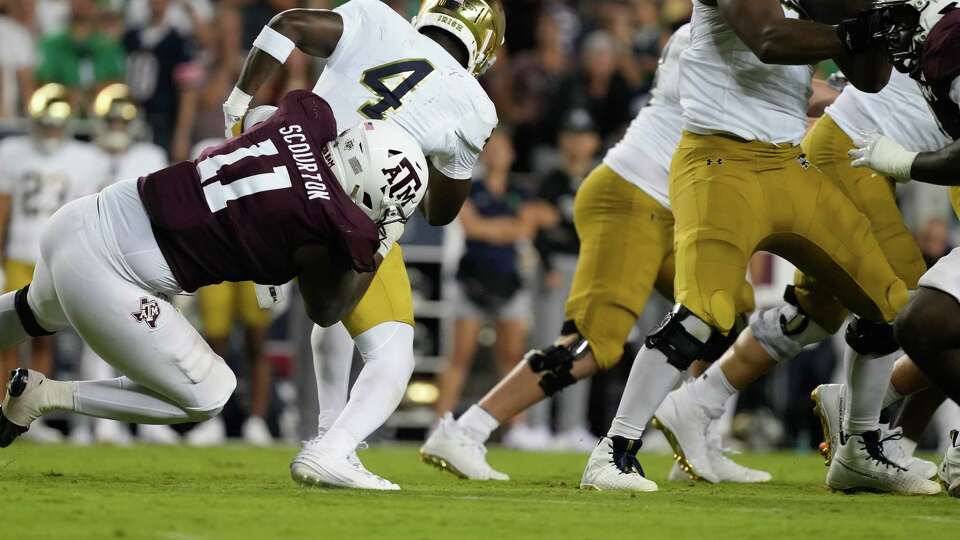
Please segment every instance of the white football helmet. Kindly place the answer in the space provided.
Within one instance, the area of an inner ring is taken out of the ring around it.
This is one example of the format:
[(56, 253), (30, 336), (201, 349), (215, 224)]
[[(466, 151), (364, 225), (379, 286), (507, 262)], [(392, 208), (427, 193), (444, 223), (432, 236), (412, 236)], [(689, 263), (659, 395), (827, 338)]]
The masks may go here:
[(341, 185), (351, 199), (379, 226), (395, 222), (406, 222), (415, 211), (426, 193), (429, 175), (426, 158), (416, 141), (401, 128), (390, 122), (378, 120), (365, 120), (346, 131), (326, 145), (324, 155)]

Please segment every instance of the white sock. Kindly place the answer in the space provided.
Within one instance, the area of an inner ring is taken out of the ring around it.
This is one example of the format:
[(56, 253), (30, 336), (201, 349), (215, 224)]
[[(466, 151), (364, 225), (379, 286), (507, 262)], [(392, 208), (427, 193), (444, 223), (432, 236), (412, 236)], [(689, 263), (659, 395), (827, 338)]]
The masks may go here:
[(318, 426), (321, 431), (327, 431), (340, 415), (346, 405), (349, 391), (349, 380), (353, 357), (354, 341), (341, 323), (326, 329), (314, 325), (311, 334), (311, 343), (318, 390), (319, 413)]
[(489, 438), (492, 432), (499, 427), (499, 421), (477, 404), (473, 404), (457, 421), (457, 423), (468, 437), (473, 440), (480, 443), (485, 443)]
[(7, 350), (24, 341), (29, 337), (22, 325), (15, 309), (15, 303), (14, 301), (16, 292), (14, 291), (0, 295), (0, 350)]
[(721, 368), (719, 362), (714, 362), (701, 376), (692, 382), (690, 390), (700, 404), (705, 407), (709, 416), (713, 418), (718, 418), (722, 415), (729, 400), (737, 391), (729, 382)]
[(413, 351), (413, 326), (398, 322), (387, 322), (378, 325), (355, 337), (355, 342), (365, 364), (350, 393), (350, 397), (342, 412), (319, 443), (320, 447), (345, 456), (356, 449), (357, 444), (383, 425), (400, 404), (415, 366)]
[(885, 393), (882, 405), (882, 410), (895, 403), (900, 401), (905, 397), (899, 393), (891, 383), (887, 387), (886, 393)]
[(608, 437), (619, 436), (631, 439), (640, 439), (647, 424), (665, 397), (682, 377), (684, 373), (668, 363), (666, 355), (657, 349), (648, 349), (645, 344), (639, 352), (631, 369), (617, 412), (608, 432)]
[[(112, 379), (72, 382), (51, 381), (70, 388), (70, 406), (60, 408), (93, 417), (103, 418), (135, 423), (158, 424), (171, 424), (195, 421), (188, 412), (160, 395), (126, 377)], [(65, 404), (66, 397), (61, 393), (60, 403)]]
[(879, 429), (879, 419), (885, 395), (889, 386), (890, 377), (893, 371), (895, 361), (903, 352), (895, 351), (884, 356), (862, 355), (848, 346), (845, 357), (850, 406), (843, 428), (846, 433), (856, 434)]

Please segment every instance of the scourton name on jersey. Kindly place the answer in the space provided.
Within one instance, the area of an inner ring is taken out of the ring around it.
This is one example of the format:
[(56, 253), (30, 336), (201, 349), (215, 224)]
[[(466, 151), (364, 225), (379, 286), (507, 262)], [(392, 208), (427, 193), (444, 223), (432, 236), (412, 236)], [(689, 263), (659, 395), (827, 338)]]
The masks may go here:
[(439, 172), (452, 179), (470, 179), (478, 156), (498, 120), (494, 106), (476, 79), (436, 42), (420, 33), (408, 22), (380, 0), (352, 0), (334, 10), (343, 20), (343, 33), (313, 90), (328, 101), (340, 126), (354, 125), (365, 119), (389, 119), (407, 131), (417, 142)]
[(179, 163), (140, 179), (139, 189), (159, 245), (179, 284), (187, 291), (222, 281), (252, 281), (265, 284), (284, 284), (300, 273), (293, 260), (294, 251), (307, 244), (326, 244), (349, 256), (356, 271), (371, 271), (374, 267), (373, 256), (380, 242), (377, 227), (343, 191), (324, 160), (328, 142), (337, 136), (337, 125), (326, 101), (307, 91), (293, 91), (286, 96), (273, 116), (240, 136), (205, 151), (197, 160)]

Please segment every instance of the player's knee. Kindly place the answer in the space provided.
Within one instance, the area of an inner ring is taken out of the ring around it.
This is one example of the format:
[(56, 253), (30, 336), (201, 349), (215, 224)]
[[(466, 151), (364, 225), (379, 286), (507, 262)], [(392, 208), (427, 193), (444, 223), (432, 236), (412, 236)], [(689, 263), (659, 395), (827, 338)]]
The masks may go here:
[(524, 356), (523, 361), (527, 363), (532, 371), (540, 375), (539, 385), (546, 396), (552, 396), (578, 381), (573, 374), (573, 366), (575, 361), (584, 356), (590, 351), (590, 345), (586, 338), (581, 335), (572, 319), (564, 322), (562, 333), (565, 336), (575, 336), (571, 342), (564, 344), (555, 344), (541, 350), (537, 349), (528, 351)]
[(757, 341), (772, 358), (779, 362), (791, 359), (799, 354), (803, 348), (827, 338), (831, 334), (817, 323), (800, 305), (795, 294), (795, 287), (791, 285), (786, 288), (784, 295), (785, 303), (775, 307), (756, 311), (751, 317), (749, 325)]
[[(723, 351), (729, 343), (728, 336), (723, 334), (682, 305), (678, 304), (667, 315), (661, 324), (646, 337), (645, 344), (649, 349), (657, 349), (666, 355), (668, 363), (681, 371), (688, 369), (693, 362), (700, 359), (711, 361), (716, 359)], [(731, 313), (729, 325), (733, 326), (734, 317)]]
[(180, 404), (188, 413), (192, 421), (198, 422), (213, 418), (219, 414), (237, 387), (237, 380), (235, 375), (222, 359), (217, 356), (209, 373), (203, 380), (195, 384), (192, 394), (187, 403)]
[(858, 317), (853, 317), (847, 327), (845, 335), (846, 343), (856, 352), (866, 355), (886, 355), (897, 351), (900, 347), (894, 336), (893, 325), (884, 321), (871, 320)]

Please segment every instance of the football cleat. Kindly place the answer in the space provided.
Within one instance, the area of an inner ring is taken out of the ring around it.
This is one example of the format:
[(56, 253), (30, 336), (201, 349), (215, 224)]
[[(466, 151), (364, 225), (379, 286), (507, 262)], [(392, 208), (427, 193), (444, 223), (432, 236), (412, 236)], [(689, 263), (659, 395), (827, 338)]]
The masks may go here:
[(655, 413), (653, 420), (653, 426), (662, 431), (673, 450), (674, 458), (683, 470), (696, 480), (702, 480), (712, 483), (721, 482), (720, 478), (713, 469), (707, 450), (707, 431), (712, 420), (707, 414), (703, 407), (696, 402), (691, 394), (690, 385), (686, 385), (668, 394)]
[(273, 443), (273, 437), (264, 419), (258, 416), (249, 416), (242, 426), (242, 433), (244, 442), (252, 446), (263, 447), (271, 446)]
[(595, 444), (596, 436), (584, 427), (581, 426), (562, 431), (553, 438), (553, 445), (551, 449), (570, 452), (589, 453), (593, 451)]
[(315, 439), (306, 444), (294, 459), (290, 466), (292, 479), (299, 484), (307, 486), (318, 486), (387, 491), (401, 490), (398, 485), (370, 472), (359, 463), (352, 463), (348, 457), (316, 448), (312, 443), (319, 439)]
[(548, 428), (544, 426), (529, 426), (519, 422), (517, 425), (509, 429), (503, 438), (502, 443), (504, 447), (518, 450), (531, 451), (542, 451), (552, 448), (553, 442), (553, 438), (552, 434)]
[(688, 482), (693, 481), (693, 478), (682, 469), (678, 463), (674, 461), (670, 470), (668, 474), (667, 480), (670, 482)]
[(181, 439), (179, 434), (171, 427), (167, 425), (156, 425), (144, 424), (138, 426), (138, 438), (140, 442), (148, 444), (165, 445), (175, 445), (179, 444)]
[(834, 447), (831, 463), (826, 478), (827, 485), (834, 490), (849, 492), (860, 491), (887, 492), (920, 495), (934, 495), (940, 493), (940, 486), (935, 482), (922, 478), (911, 473), (885, 456), (879, 430), (875, 430), (857, 434), (848, 435), (841, 433), (839, 437), (839, 447)]
[(771, 480), (772, 476), (769, 472), (748, 468), (732, 460), (729, 456), (733, 451), (727, 449), (722, 446), (722, 441), (719, 431), (716, 427), (715, 421), (708, 430), (707, 445), (707, 455), (714, 473), (718, 476), (721, 482), (740, 483), (763, 483)]
[(93, 437), (98, 444), (105, 444), (119, 446), (129, 446), (133, 444), (133, 438), (128, 427), (125, 423), (117, 421), (97, 418), (93, 420)]
[(581, 479), (580, 488), (602, 491), (619, 490), (650, 492), (657, 491), (658, 487), (656, 483), (646, 478), (643, 470), (636, 455), (641, 445), (641, 440), (632, 440), (617, 436), (601, 438), (590, 456)]
[[(367, 442), (361, 441), (355, 450), (349, 453), (346, 458), (352, 465), (366, 470), (358, 456), (356, 450), (364, 450), (369, 448)], [(327, 432), (327, 428), (319, 428), (317, 436), (307, 441), (303, 441), (303, 448), (301, 449), (301, 453), (307, 449), (312, 447), (316, 447)], [(298, 456), (294, 458), (294, 462), (299, 456), (298, 452)]]
[(209, 447), (221, 445), (225, 443), (227, 438), (226, 433), (226, 427), (221, 416), (217, 416), (197, 425), (185, 435), (185, 440), (187, 445), (195, 447)]
[(811, 398), (814, 402), (814, 411), (820, 420), (823, 434), (825, 441), (820, 445), (819, 450), (825, 461), (825, 465), (829, 466), (833, 458), (834, 451), (840, 444), (840, 435), (842, 428), (846, 402), (845, 387), (841, 384), (823, 384), (815, 388), (811, 394)]
[(958, 440), (958, 431), (953, 429), (950, 433), (950, 444), (945, 453), (939, 468), (938, 475), (939, 479), (949, 494), (954, 497), (960, 497), (960, 440)]
[(938, 466), (934, 463), (914, 456), (906, 451), (900, 443), (900, 441), (903, 437), (902, 428), (899, 427), (892, 430), (888, 429), (885, 425), (881, 425), (881, 440), (884, 446), (884, 453), (894, 462), (905, 468), (910, 472), (922, 478), (932, 478), (937, 474)]
[(0, 407), (0, 447), (7, 447), (17, 438), (28, 431), (32, 423), (36, 420), (45, 412), (46, 404), (43, 385), (47, 378), (40, 372), (23, 368), (18, 368), (11, 371), (10, 378), (7, 387), (7, 393)]
[(470, 438), (455, 421), (450, 413), (446, 413), (435, 430), (420, 449), (420, 457), (423, 462), (450, 472), (464, 479), (479, 480), (494, 480), (505, 481), (509, 480), (509, 476), (492, 468), (486, 461), (486, 449), (483, 444)]

